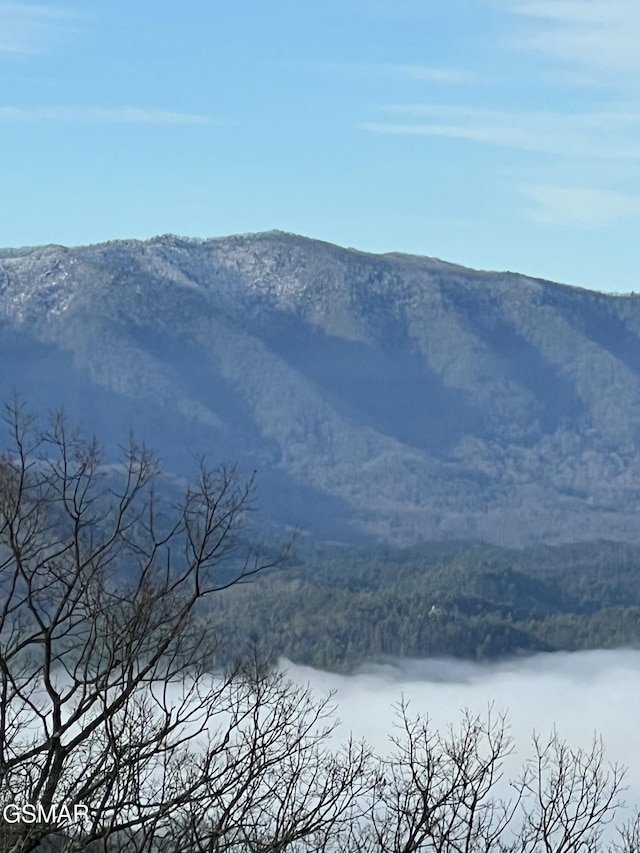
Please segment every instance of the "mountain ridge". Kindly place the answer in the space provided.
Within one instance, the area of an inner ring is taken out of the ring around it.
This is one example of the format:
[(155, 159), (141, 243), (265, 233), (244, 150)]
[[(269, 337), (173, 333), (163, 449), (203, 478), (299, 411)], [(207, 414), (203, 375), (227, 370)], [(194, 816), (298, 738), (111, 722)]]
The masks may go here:
[(437, 259), (393, 253), (375, 255), (280, 231), (207, 240), (166, 235), (145, 241), (117, 241), (72, 248), (53, 245), (0, 251), (0, 358), (14, 370), (0, 381), (4, 397), (16, 386), (35, 409), (60, 404), (108, 439), (131, 425), (159, 449), (168, 466), (181, 472), (195, 449), (260, 470), (261, 494), (275, 517), (319, 535), (382, 538), (404, 544), (430, 538), (472, 537), (503, 544), (607, 538), (639, 540), (632, 524), (640, 504), (640, 300), (634, 296), (613, 296), (507, 272), (475, 271)]

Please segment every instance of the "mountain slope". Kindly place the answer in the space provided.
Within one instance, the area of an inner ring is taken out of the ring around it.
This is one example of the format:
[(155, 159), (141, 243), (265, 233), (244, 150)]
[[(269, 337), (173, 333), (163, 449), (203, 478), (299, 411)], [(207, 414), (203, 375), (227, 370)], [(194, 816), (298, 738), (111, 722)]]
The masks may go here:
[(72, 249), (56, 246), (0, 251), (0, 393), (5, 397), (16, 387), (34, 408), (61, 405), (109, 440), (122, 437), (130, 426), (159, 450), (167, 466), (181, 473), (194, 452), (239, 462), (244, 470), (258, 469), (261, 502), (271, 516), (327, 537), (375, 536), (405, 543), (424, 538), (477, 537), (504, 544), (596, 538), (640, 539), (636, 516), (640, 503), (640, 298), (610, 296), (505, 273), (476, 272), (432, 259), (398, 255), (374, 256), (279, 232), (203, 241), (166, 236), (145, 242), (123, 241)]

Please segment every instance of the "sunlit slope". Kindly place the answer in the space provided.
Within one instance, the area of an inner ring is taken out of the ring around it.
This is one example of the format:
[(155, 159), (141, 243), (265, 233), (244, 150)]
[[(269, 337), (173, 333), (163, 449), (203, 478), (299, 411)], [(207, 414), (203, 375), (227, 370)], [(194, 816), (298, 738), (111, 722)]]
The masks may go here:
[(432, 259), (396, 255), (374, 256), (287, 234), (273, 233), (200, 241), (164, 236), (147, 242), (125, 241), (70, 249), (57, 246), (0, 251), (0, 391), (5, 399), (15, 387), (35, 410), (61, 404), (109, 440), (122, 438), (130, 426), (159, 450), (166, 465), (179, 473), (199, 451), (216, 460), (237, 460), (246, 471), (258, 469), (262, 507), (278, 519), (327, 537), (374, 536), (405, 543), (424, 538), (477, 537), (504, 544), (595, 538), (640, 539), (640, 298), (608, 296), (506, 273), (476, 272)]

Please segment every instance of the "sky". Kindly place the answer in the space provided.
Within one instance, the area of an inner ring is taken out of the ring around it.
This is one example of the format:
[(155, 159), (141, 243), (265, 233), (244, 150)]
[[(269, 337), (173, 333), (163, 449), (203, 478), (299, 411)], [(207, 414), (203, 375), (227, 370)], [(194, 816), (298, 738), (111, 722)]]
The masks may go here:
[(73, 2), (0, 3), (0, 245), (79, 244), (170, 233), (201, 238), (279, 229), (373, 252), (400, 251), (430, 256), (481, 269), (508, 270), (613, 293), (640, 290), (636, 268), (640, 206), (640, 7), (638, 0), (221, 0), (77, 0)]

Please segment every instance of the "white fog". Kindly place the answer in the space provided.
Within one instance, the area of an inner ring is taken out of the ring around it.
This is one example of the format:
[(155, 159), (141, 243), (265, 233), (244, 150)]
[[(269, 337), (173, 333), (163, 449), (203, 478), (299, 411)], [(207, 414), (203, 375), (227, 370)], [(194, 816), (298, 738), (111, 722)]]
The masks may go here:
[(364, 737), (381, 753), (387, 749), (394, 718), (393, 706), (403, 697), (410, 702), (410, 712), (429, 716), (436, 728), (444, 731), (450, 723), (457, 723), (464, 708), (484, 717), (493, 702), (494, 712), (506, 711), (516, 749), (515, 760), (508, 770), (512, 774), (531, 753), (531, 735), (534, 730), (544, 737), (555, 728), (571, 747), (589, 747), (595, 734), (602, 735), (608, 760), (628, 767), (626, 801), (630, 805), (640, 804), (640, 733), (638, 725), (638, 710), (640, 706), (640, 650), (620, 650), (545, 654), (485, 664), (448, 660), (402, 660), (392, 665), (372, 667), (354, 676), (337, 675), (281, 661), (281, 665), (295, 682), (309, 683), (318, 696), (334, 691), (340, 720), (339, 738), (346, 739), (351, 731), (356, 738)]

